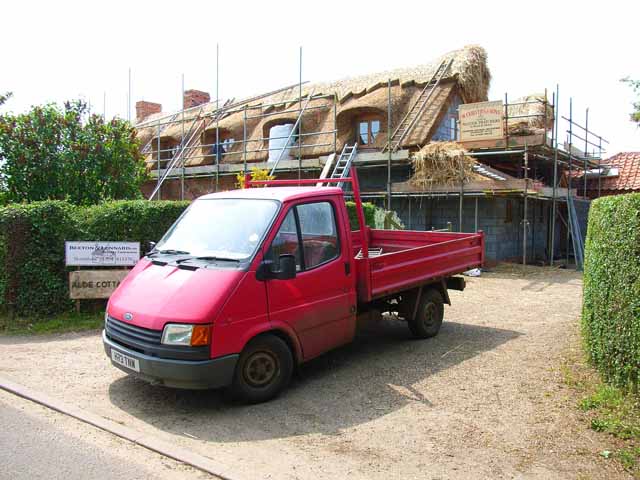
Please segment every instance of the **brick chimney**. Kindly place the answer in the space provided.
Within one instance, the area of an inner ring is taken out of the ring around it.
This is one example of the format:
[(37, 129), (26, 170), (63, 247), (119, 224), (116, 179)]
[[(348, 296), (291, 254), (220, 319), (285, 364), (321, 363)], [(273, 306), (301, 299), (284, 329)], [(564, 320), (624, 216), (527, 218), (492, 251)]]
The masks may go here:
[(151, 102), (145, 101), (137, 101), (136, 104), (136, 122), (139, 123), (151, 115), (162, 111), (162, 105), (158, 103)]
[(183, 104), (183, 108), (186, 109), (194, 107), (210, 101), (210, 97), (209, 93), (197, 90), (191, 89), (184, 92)]

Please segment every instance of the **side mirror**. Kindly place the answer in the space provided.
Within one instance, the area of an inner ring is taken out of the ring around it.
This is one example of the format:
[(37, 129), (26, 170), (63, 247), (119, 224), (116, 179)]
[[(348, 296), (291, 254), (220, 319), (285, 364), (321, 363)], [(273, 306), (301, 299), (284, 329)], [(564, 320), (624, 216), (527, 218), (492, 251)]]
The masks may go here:
[(145, 255), (151, 252), (155, 248), (156, 244), (156, 242), (150, 241), (146, 241), (148, 242), (144, 242), (143, 247), (144, 251), (143, 252)]
[(283, 254), (279, 256), (280, 271), (274, 272), (274, 278), (282, 280), (292, 279), (296, 277), (296, 260), (294, 255), (290, 254)]
[(279, 257), (280, 270), (274, 271), (274, 263), (270, 260), (264, 260), (260, 265), (256, 273), (256, 278), (262, 281), (271, 279), (288, 280), (296, 277), (296, 263), (295, 256), (291, 254), (284, 254)]

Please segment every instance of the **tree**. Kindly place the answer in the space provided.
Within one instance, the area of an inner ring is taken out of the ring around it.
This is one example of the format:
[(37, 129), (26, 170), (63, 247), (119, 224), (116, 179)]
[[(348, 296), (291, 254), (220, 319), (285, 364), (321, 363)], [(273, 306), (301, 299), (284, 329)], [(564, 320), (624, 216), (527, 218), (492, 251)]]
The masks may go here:
[(1, 106), (12, 96), (12, 92), (7, 92), (4, 94), (0, 94), (0, 106)]
[(146, 180), (147, 176), (135, 131), (127, 121), (116, 118), (106, 122), (101, 116), (89, 114), (86, 103), (79, 101), (66, 102), (64, 108), (51, 104), (36, 106), (26, 113), (17, 115), (10, 114), (0, 115), (0, 178), (5, 202), (27, 202), (50, 199), (67, 200), (76, 204), (87, 205), (107, 200), (140, 198), (140, 185)]
[(623, 82), (629, 84), (635, 94), (638, 95), (638, 100), (633, 103), (633, 107), (634, 111), (630, 115), (631, 121), (635, 122), (640, 124), (640, 80), (633, 80), (627, 77), (621, 80)]

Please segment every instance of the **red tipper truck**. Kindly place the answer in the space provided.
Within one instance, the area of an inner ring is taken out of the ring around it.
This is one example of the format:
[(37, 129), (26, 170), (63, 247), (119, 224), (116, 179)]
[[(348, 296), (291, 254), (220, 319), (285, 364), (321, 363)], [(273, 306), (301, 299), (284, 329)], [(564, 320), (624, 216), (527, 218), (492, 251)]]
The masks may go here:
[(482, 233), (463, 233), (375, 230), (365, 225), (356, 172), (352, 168), (352, 177), (334, 180), (352, 185), (360, 229), (352, 232), (342, 189), (337, 187), (316, 187), (317, 180), (247, 181), (245, 189), (206, 195), (195, 200), (148, 255), (141, 259), (108, 300), (103, 338), (106, 353), (116, 367), (149, 381), (170, 387), (195, 389), (229, 387), (236, 397), (248, 402), (260, 402), (273, 398), (288, 385), (295, 366), (353, 340), (358, 316), (377, 311), (398, 311), (415, 337), (425, 338), (437, 335), (443, 319), (444, 302), (450, 304), (448, 289), (464, 290), (464, 280), (454, 275), (483, 264), (484, 238)]

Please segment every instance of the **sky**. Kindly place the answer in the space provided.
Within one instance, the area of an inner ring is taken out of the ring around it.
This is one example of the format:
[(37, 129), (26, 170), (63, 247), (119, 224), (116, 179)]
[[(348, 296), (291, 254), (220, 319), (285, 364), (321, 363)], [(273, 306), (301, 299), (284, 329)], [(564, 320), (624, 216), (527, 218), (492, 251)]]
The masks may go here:
[(455, 2), (304, 1), (244, 1), (226, 2), (113, 0), (109, 2), (59, 0), (42, 2), (23, 0), (3, 3), (0, 19), (3, 47), (0, 56), (0, 92), (11, 91), (15, 95), (0, 111), (21, 112), (36, 104), (79, 98), (89, 101), (94, 111), (127, 118), (129, 68), (131, 72), (131, 118), (135, 117), (135, 100), (162, 102), (164, 112), (177, 109), (181, 103), (182, 77), (186, 87), (216, 93), (216, 43), (220, 50), (219, 73), (219, 98), (239, 97), (264, 92), (299, 81), (299, 50), (302, 46), (302, 80), (321, 81), (425, 63), (446, 52), (474, 43), (486, 48), (492, 77), (489, 100), (515, 97), (548, 90), (550, 96), (558, 84), (560, 115), (569, 116), (569, 98), (573, 99), (574, 120), (582, 125), (589, 107), (589, 129), (610, 141), (606, 157), (621, 151), (640, 151), (640, 129), (628, 120), (634, 96), (629, 86), (620, 82), (621, 77), (640, 78), (637, 22), (640, 17), (640, 1), (539, 1), (532, 3), (459, 0)]

